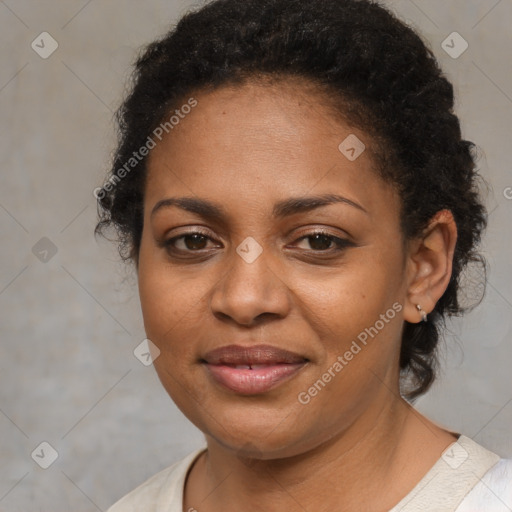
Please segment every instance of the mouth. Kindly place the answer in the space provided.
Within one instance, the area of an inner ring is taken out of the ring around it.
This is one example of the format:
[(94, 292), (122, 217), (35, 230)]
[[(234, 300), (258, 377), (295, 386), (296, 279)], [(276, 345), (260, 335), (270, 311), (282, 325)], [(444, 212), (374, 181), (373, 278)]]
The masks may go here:
[(295, 376), (310, 360), (295, 353), (268, 345), (260, 345), (249, 347), (245, 347), (237, 345), (230, 345), (208, 352), (200, 361), (205, 367), (210, 377), (224, 388), (245, 395), (254, 395), (264, 393), (273, 389)]

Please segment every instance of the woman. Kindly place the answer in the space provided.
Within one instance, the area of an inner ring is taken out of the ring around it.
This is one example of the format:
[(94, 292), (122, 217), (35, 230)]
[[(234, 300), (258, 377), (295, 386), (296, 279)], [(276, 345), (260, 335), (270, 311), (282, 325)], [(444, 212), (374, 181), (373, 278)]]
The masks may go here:
[(121, 255), (135, 263), (148, 344), (162, 385), (185, 415), (205, 434), (207, 446), (156, 475), (113, 505), (108, 511), (364, 511), (499, 511), (512, 509), (512, 461), (501, 458), (463, 435), (446, 430), (415, 411), (410, 402), (428, 390), (435, 377), (436, 347), (445, 316), (461, 312), (457, 299), (461, 272), (469, 262), (481, 261), (475, 250), (485, 225), (485, 210), (477, 194), (473, 144), (461, 138), (458, 118), (453, 113), (453, 90), (419, 36), (377, 3), (362, 0), (219, 0), (185, 16), (167, 36), (149, 46), (138, 60), (132, 91), (120, 111), (120, 140), (111, 174), (99, 195), (101, 210), (98, 232), (112, 225), (120, 235)]

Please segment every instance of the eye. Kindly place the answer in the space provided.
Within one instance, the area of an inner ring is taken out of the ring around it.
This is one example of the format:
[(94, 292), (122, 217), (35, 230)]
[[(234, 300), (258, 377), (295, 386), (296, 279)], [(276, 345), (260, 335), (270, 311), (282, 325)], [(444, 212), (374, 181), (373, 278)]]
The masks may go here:
[[(176, 257), (185, 254), (197, 253), (200, 254), (220, 246), (218, 244), (214, 244), (209, 247), (207, 243), (215, 241), (206, 232), (200, 231), (191, 231), (169, 239), (163, 242), (163, 245), (169, 253)], [(355, 244), (347, 239), (341, 238), (333, 235), (325, 231), (318, 230), (309, 233), (299, 238), (295, 243), (301, 242), (310, 246), (302, 248), (308, 251), (318, 253), (324, 253), (329, 254), (335, 252), (339, 252)]]
[(303, 241), (308, 240), (309, 245), (311, 250), (315, 252), (333, 252), (340, 251), (350, 246), (354, 245), (351, 241), (335, 236), (324, 231), (314, 231), (298, 239), (298, 241)]
[(184, 253), (197, 252), (208, 250), (208, 241), (212, 240), (207, 233), (200, 231), (196, 231), (187, 233), (169, 239), (164, 242), (164, 245), (169, 252), (180, 252)]

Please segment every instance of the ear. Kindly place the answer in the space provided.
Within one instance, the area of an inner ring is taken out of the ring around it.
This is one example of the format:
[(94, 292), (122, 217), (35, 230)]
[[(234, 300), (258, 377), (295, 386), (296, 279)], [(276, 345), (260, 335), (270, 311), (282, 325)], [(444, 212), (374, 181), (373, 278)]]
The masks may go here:
[(419, 323), (422, 319), (422, 312), (418, 311), (417, 304), (427, 314), (431, 312), (447, 288), (451, 278), (453, 257), (457, 238), (457, 228), (452, 213), (448, 210), (440, 210), (431, 220), (429, 224), (420, 237), (411, 242), (408, 249), (407, 262), (408, 287), (404, 310), (404, 319), (411, 323)]

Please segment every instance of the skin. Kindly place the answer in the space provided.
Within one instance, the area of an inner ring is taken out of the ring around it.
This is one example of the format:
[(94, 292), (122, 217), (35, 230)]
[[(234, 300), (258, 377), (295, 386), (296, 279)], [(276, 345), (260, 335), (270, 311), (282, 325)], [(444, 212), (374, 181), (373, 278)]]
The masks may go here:
[[(265, 511), (389, 510), (413, 488), (456, 437), (418, 413), (399, 396), (399, 354), (403, 321), (421, 322), (416, 303), (429, 313), (448, 286), (457, 230), (450, 211), (439, 212), (421, 237), (403, 243), (399, 220), (400, 197), (373, 169), (371, 137), (334, 116), (322, 97), (303, 81), (268, 84), (253, 82), (194, 95), (199, 105), (150, 152), (144, 202), (144, 229), (137, 263), (139, 287), (146, 334), (161, 351), (154, 364), (163, 386), (182, 411), (206, 436), (208, 449), (195, 463), (185, 483), (184, 510), (193, 508), (201, 512), (242, 510)], [(250, 345), (266, 343), (295, 352), (310, 360), (294, 377), (269, 392), (246, 397), (223, 388), (211, 379), (199, 359), (212, 349), (233, 343)], [(307, 391), (350, 346), (359, 334), (378, 320), (396, 302), (403, 308), (307, 405), (297, 401), (298, 393)], [(358, 204), (337, 203), (276, 219), (271, 215), (274, 204), (292, 197), (313, 196), (336, 193)], [(190, 197), (212, 201), (225, 209), (223, 219), (204, 217), (173, 205), (152, 211), (158, 202), (173, 197)], [(351, 163), (337, 148), (349, 134), (355, 134), (368, 148)], [(235, 250), (250, 235), (264, 251), (253, 263), (247, 263)], [(316, 241), (310, 237), (319, 229), (350, 242), (338, 251), (332, 239)], [(180, 238), (166, 247), (164, 242), (200, 229), (207, 239)]]

